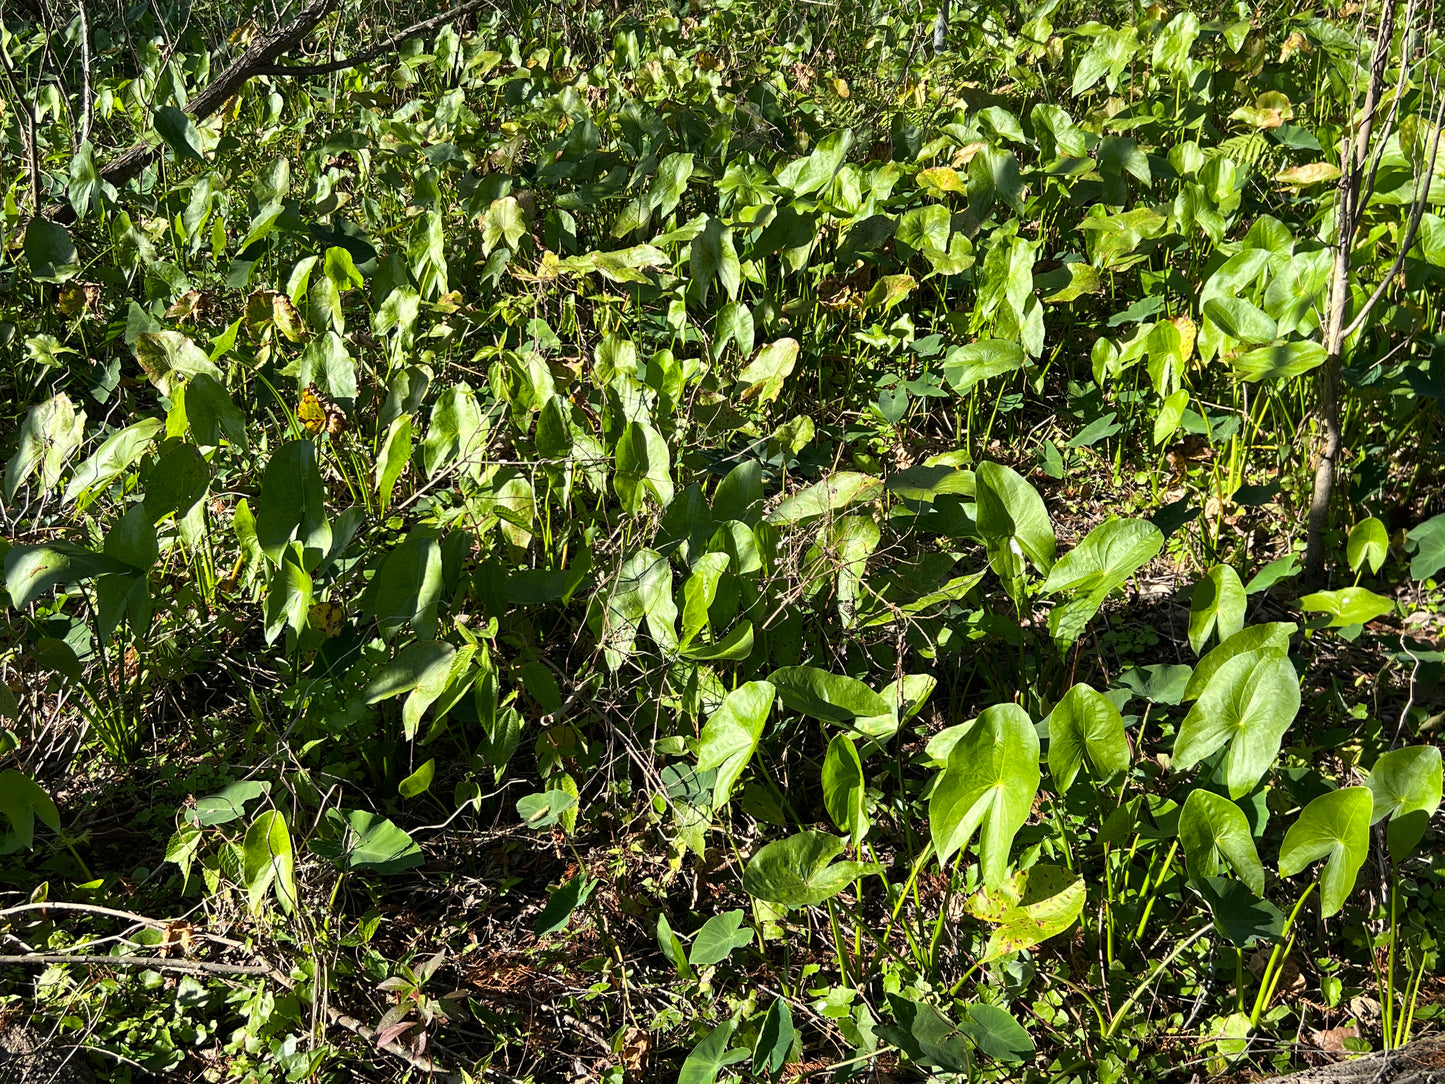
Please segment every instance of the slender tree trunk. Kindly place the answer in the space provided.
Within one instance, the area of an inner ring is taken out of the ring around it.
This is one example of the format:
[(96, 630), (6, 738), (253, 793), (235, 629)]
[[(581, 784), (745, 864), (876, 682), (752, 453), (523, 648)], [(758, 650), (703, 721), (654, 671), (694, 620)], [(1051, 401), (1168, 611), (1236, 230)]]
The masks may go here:
[[(1318, 587), (1324, 580), (1326, 534), (1342, 442), (1341, 413), (1339, 395), (1345, 341), (1354, 325), (1347, 325), (1347, 307), (1350, 294), (1349, 272), (1354, 240), (1373, 181), (1373, 169), (1367, 181), (1375, 113), (1380, 104), (1394, 24), (1394, 0), (1382, 0), (1360, 121), (1352, 137), (1343, 140), (1338, 188), (1337, 232), (1323, 335), (1326, 357), (1319, 371), (1317, 413), (1321, 431), (1315, 459), (1313, 491), (1309, 511), (1304, 573), (1305, 584)], [(1407, 12), (1407, 21), (1416, 4), (1411, 0)]]
[(935, 22), (933, 33), (933, 51), (936, 56), (946, 48), (949, 25), (951, 0), (942, 0)]

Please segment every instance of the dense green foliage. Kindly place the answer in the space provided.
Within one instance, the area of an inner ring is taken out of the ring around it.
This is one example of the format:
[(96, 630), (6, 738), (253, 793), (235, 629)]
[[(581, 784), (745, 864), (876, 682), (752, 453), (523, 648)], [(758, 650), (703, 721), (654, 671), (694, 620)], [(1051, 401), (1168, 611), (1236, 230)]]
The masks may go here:
[[(1375, 11), (1033, 7), (954, 11), (947, 50), (929, 50), (936, 5), (694, 2), (560, 6), (541, 16), (490, 10), (406, 41), (377, 62), (317, 77), (259, 76), (209, 119), (185, 107), (259, 30), (140, 6), (123, 17), (6, 25), (0, 326), (5, 431), (0, 923), (8, 954), (104, 953), (128, 963), (5, 962), (0, 1016), (84, 1049), (105, 1079), (391, 1080), (438, 1065), (467, 1079), (855, 1079), (1177, 1080), (1300, 1064), (1303, 1049), (1398, 1046), (1435, 1013), (1445, 862), (1431, 818), (1440, 804), (1441, 454), (1445, 181), (1435, 169), (1441, 60), (1433, 30), (1406, 17), (1389, 46), (1360, 233), (1339, 240), (1340, 144), (1360, 130)], [(1329, 303), (1336, 290), (1352, 326), (1339, 362), (1344, 448), (1324, 583), (1300, 582)], [(359, 49), (383, 32), (346, 6), (311, 39)], [(133, 183), (107, 184), (103, 164), (138, 139), (161, 151)], [(145, 969), (162, 951), (216, 971)]]

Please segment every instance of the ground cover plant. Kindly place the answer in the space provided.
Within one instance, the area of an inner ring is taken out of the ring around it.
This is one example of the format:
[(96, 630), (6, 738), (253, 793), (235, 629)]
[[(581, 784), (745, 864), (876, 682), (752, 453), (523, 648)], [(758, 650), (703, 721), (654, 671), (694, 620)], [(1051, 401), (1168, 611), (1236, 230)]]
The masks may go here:
[(110, 1080), (1022, 1080), (1246, 1079), (1410, 1042), (1440, 1013), (1442, 621), (1445, 214), (1440, 43), (1429, 4), (1179, 6), (686, 3), (375, 5), (325, 0), (255, 7), (81, 2), (2, 6), (4, 243), (0, 247), (4, 603), (0, 647), (0, 1069)]

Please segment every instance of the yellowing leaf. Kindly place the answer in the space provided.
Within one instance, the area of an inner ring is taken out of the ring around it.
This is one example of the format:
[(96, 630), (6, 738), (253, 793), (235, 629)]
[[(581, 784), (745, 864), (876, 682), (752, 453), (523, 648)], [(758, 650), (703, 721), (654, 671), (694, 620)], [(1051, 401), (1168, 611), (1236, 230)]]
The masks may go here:
[(1327, 162), (1316, 162), (1305, 165), (1290, 167), (1279, 172), (1273, 179), (1276, 183), (1287, 186), (1304, 187), (1324, 182), (1336, 180), (1342, 173), (1337, 165)]
[(939, 166), (920, 171), (916, 178), (918, 186), (927, 190), (929, 195), (939, 197), (949, 192), (965, 194), (967, 189), (964, 181), (953, 168), (946, 166)]

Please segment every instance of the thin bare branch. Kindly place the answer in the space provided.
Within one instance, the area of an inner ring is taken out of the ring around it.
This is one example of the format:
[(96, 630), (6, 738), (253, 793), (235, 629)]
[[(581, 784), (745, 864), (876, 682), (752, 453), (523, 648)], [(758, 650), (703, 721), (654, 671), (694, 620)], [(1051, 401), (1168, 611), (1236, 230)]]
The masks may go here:
[(348, 69), (375, 59), (391, 51), (411, 38), (476, 11), (495, 7), (494, 0), (467, 0), (455, 8), (423, 21), (414, 24), (379, 43), (357, 54), (324, 63), (303, 65), (269, 65), (256, 69), (252, 74), (279, 77), (302, 77), (329, 74)]

